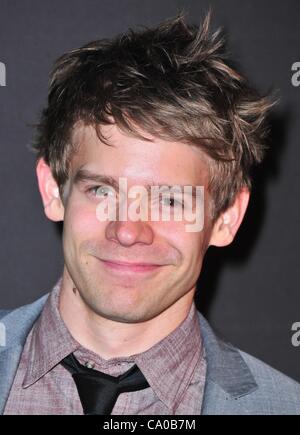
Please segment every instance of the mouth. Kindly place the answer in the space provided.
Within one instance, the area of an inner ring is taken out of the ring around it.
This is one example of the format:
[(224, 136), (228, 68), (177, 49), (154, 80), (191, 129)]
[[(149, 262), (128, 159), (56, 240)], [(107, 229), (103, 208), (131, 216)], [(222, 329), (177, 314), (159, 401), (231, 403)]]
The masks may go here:
[(138, 273), (148, 273), (157, 270), (162, 266), (160, 265), (148, 263), (130, 263), (126, 262), (116, 261), (105, 260), (99, 259), (104, 266), (111, 271), (121, 272)]

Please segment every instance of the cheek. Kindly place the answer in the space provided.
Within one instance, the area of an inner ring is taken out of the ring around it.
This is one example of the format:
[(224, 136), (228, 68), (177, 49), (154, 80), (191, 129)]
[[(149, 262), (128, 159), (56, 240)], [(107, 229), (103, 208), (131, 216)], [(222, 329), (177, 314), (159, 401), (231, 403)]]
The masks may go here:
[(203, 260), (204, 256), (203, 242), (203, 238), (202, 233), (187, 233), (186, 237), (183, 238), (181, 247), (184, 259), (182, 267), (182, 274), (184, 278), (185, 282), (194, 284), (199, 278), (202, 267)]
[(186, 263), (189, 263), (190, 267), (198, 267), (199, 264), (202, 263), (203, 255), (203, 237), (202, 232), (198, 233), (187, 233), (187, 234), (183, 241), (183, 250), (186, 261)]
[(186, 267), (193, 264), (199, 263), (202, 259), (204, 247), (204, 230), (197, 232), (190, 232), (186, 231), (185, 224), (178, 222), (161, 222), (153, 224), (154, 231), (161, 237), (167, 241), (169, 245), (173, 246), (181, 254), (182, 260), (182, 264)]
[(189, 289), (193, 287), (198, 279), (201, 271), (203, 259), (203, 232), (194, 233), (186, 232), (184, 226), (174, 224), (170, 224), (164, 234), (170, 245), (176, 248), (177, 251), (180, 252), (181, 259), (181, 263), (176, 269), (172, 271), (172, 275), (169, 282), (174, 283), (174, 289), (182, 288), (183, 289)]
[(95, 207), (81, 207), (78, 205), (70, 205), (65, 216), (64, 223), (64, 227), (68, 236), (72, 238), (74, 241), (78, 240), (78, 241), (87, 239), (92, 236), (101, 233), (105, 224), (101, 222), (97, 219)]

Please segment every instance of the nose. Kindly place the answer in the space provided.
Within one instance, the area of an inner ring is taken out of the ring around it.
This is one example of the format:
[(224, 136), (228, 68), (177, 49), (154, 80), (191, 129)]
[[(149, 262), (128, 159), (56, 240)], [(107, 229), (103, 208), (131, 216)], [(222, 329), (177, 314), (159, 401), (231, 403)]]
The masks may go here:
[(152, 244), (154, 236), (153, 231), (149, 224), (144, 221), (134, 221), (130, 220), (122, 221), (118, 220), (109, 222), (106, 228), (106, 237), (108, 240), (117, 242), (124, 246), (130, 246), (139, 243), (148, 244)]

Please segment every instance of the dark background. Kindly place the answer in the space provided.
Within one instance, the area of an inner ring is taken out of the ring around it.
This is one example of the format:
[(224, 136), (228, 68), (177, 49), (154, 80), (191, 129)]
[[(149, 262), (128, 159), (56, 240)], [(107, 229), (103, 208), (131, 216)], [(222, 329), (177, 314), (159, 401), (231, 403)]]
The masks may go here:
[(31, 124), (35, 123), (46, 99), (49, 71), (54, 60), (62, 53), (95, 39), (113, 36), (131, 26), (157, 24), (162, 20), (176, 14), (178, 8), (184, 7), (191, 22), (198, 23), (210, 4), (213, 8), (213, 29), (222, 24), (227, 32), (230, 51), (252, 83), (264, 92), (272, 88), (278, 89), (281, 100), (272, 119), (271, 148), (264, 163), (256, 173), (256, 182), (246, 217), (233, 244), (226, 248), (209, 248), (198, 286), (197, 305), (218, 331), (233, 344), (263, 360), (292, 377), (300, 381), (300, 348), (291, 345), (291, 325), (300, 320), (299, 267), (298, 248), (300, 241), (299, 225), (300, 221), (299, 199), (300, 189), (299, 159), (300, 155), (300, 88), (291, 84), (292, 64), (300, 60), (300, 3), (296, 0), (260, 1), (221, 0), (217, 1), (131, 0), (118, 1), (114, 0), (42, 0), (0, 0), (0, 60), (6, 64), (6, 87), (0, 87), (0, 188), (1, 192), (0, 227), (0, 308), (12, 308), (32, 301), (51, 289), (62, 272), (63, 263), (60, 237), (56, 225), (46, 219), (39, 196), (34, 168), (34, 156), (28, 149), (33, 133)]

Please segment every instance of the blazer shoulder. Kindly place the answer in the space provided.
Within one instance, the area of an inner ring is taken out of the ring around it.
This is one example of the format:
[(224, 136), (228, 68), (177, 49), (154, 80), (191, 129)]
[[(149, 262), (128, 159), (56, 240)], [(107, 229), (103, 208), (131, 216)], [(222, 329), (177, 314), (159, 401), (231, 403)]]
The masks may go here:
[(276, 369), (270, 366), (264, 362), (249, 354), (240, 350), (239, 351), (242, 357), (248, 366), (255, 379), (258, 386), (258, 391), (262, 398), (271, 398), (276, 401), (280, 402), (282, 406), (286, 405), (286, 410), (294, 406), (300, 415), (300, 383)]
[(13, 310), (6, 309), (0, 309), (0, 319), (4, 317), (4, 316), (8, 314)]
[(0, 322), (4, 325), (6, 332), (6, 346), (8, 347), (16, 344), (25, 342), (27, 335), (32, 327), (34, 323), (41, 313), (49, 294), (45, 294), (40, 298), (32, 303), (10, 310), (0, 311)]
[(207, 377), (202, 412), (206, 415), (279, 415), (300, 415), (300, 384), (291, 378), (251, 355), (241, 350), (214, 332), (205, 318), (199, 312), (199, 317), (207, 363)]

